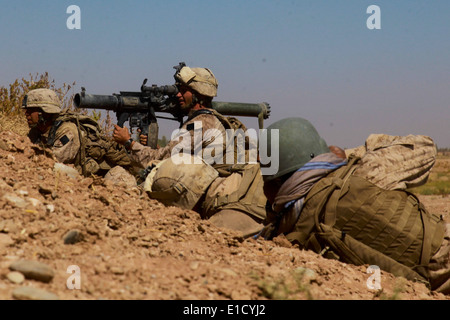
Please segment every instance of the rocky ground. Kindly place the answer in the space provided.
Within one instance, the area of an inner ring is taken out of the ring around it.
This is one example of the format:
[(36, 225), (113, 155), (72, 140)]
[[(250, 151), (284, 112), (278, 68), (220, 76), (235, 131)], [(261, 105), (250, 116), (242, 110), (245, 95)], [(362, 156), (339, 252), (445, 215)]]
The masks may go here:
[[(431, 292), (422, 283), (414, 283), (381, 271), (381, 289), (369, 289), (368, 284), (370, 274), (366, 265), (358, 267), (323, 258), (313, 253), (292, 247), (288, 241), (281, 237), (272, 241), (245, 239), (231, 231), (216, 228), (193, 212), (165, 206), (149, 198), (137, 188), (100, 179), (84, 178), (66, 173), (41, 149), (30, 144), (25, 137), (7, 131), (0, 133), (0, 299), (59, 299), (63, 300), (134, 299), (170, 300), (178, 299), (201, 300), (250, 300), (287, 299), (356, 300), (405, 299), (450, 300), (449, 296)], [(448, 196), (420, 196), (424, 203), (432, 211), (440, 212), (448, 221), (450, 208)]]

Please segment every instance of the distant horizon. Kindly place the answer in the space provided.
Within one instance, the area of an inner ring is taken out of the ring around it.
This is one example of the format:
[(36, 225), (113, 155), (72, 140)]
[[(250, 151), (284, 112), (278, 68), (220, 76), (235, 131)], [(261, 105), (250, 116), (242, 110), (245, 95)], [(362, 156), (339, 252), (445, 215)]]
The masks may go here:
[[(18, 0), (2, 4), (0, 19), (2, 49), (0, 53), (0, 86), (6, 87), (17, 79), (46, 72), (59, 85), (75, 82), (74, 94), (83, 87), (91, 94), (110, 94), (122, 91), (138, 91), (144, 79), (149, 78), (149, 84), (173, 84), (173, 67), (182, 61), (192, 67), (209, 67), (220, 82), (216, 101), (260, 103), (267, 102), (271, 105), (271, 117), (264, 121), (265, 127), (283, 118), (301, 117), (310, 121), (328, 144), (348, 148), (362, 145), (372, 132), (403, 136), (409, 134), (430, 136), (440, 148), (450, 148), (450, 40), (450, 0), (436, 0), (431, 3), (424, 0), (373, 1), (359, 0), (334, 1), (206, 0), (152, 2), (132, 0), (128, 1), (44, 0), (37, 2)], [(175, 122), (161, 121), (160, 137), (168, 137), (179, 125)], [(245, 125), (258, 129), (257, 118), (242, 118)]]

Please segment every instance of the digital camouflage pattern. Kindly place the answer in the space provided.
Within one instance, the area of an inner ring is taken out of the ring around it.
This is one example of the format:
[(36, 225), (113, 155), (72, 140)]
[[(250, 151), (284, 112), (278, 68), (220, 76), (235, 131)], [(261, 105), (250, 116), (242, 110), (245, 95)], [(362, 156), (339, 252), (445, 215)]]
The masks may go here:
[(204, 68), (192, 68), (185, 66), (175, 75), (176, 82), (180, 84), (185, 85), (191, 88), (202, 95), (210, 97), (215, 97), (217, 94), (218, 82), (211, 70)]
[[(65, 122), (56, 130), (54, 143), (51, 149), (57, 161), (66, 164), (73, 163), (75, 162), (81, 146), (77, 126), (73, 123)], [(38, 144), (43, 143), (46, 148), (49, 137), (50, 130), (43, 134), (40, 133), (38, 129), (35, 127), (31, 129), (28, 136), (32, 142)]]
[[(201, 113), (183, 124), (182, 129), (186, 135), (187, 139), (179, 139), (182, 134), (174, 136), (166, 147), (158, 149), (153, 149), (144, 146), (139, 143), (134, 143), (130, 151), (130, 159), (141, 167), (154, 164), (158, 160), (164, 160), (170, 158), (175, 147), (180, 154), (189, 150), (194, 155), (194, 150), (202, 152), (204, 162), (218, 171), (220, 175), (211, 183), (211, 179), (204, 179), (208, 187), (202, 204), (198, 205), (196, 209), (204, 218), (208, 218), (216, 226), (225, 227), (242, 232), (243, 236), (249, 236), (262, 229), (265, 216), (265, 209), (266, 199), (263, 192), (263, 183), (259, 164), (228, 164), (226, 159), (235, 159), (236, 144), (234, 149), (227, 150), (227, 140), (226, 129), (234, 129), (234, 126), (246, 129), (242, 124), (237, 123), (237, 120), (225, 123), (223, 117), (214, 113)], [(198, 195), (185, 199), (177, 200), (173, 197), (176, 183), (169, 187), (166, 183), (170, 180), (179, 182), (185, 178), (180, 171), (167, 172), (165, 177), (167, 196), (171, 199), (166, 199), (165, 203), (173, 202), (175, 206), (180, 205), (190, 210)], [(160, 188), (156, 196), (161, 199), (165, 196)], [(233, 128), (225, 128), (224, 123)]]
[[(222, 150), (224, 155), (226, 151), (226, 142), (224, 138), (222, 141), (217, 141), (214, 137), (210, 135), (211, 131), (207, 131), (211, 129), (217, 129), (222, 135), (222, 137), (226, 137), (226, 133), (225, 128), (215, 115), (208, 114), (202, 114), (186, 122), (182, 126), (180, 132), (171, 139), (167, 146), (158, 149), (154, 149), (144, 146), (137, 142), (135, 142), (129, 152), (130, 158), (133, 163), (142, 168), (146, 168), (149, 163), (154, 160), (163, 160), (171, 157), (173, 148), (177, 148), (181, 152), (184, 150), (191, 150), (191, 154), (194, 154), (194, 150), (202, 150), (202, 154), (211, 154), (213, 157), (216, 156), (214, 150)], [(182, 137), (182, 133), (189, 132), (189, 139), (183, 139)], [(213, 164), (213, 159), (206, 159), (203, 157), (206, 163)], [(198, 135), (201, 138), (196, 140), (194, 134)]]
[(35, 89), (28, 92), (23, 101), (22, 108), (33, 108), (35, 107), (40, 108), (43, 112), (51, 114), (59, 114), (61, 111), (60, 105), (60, 101), (58, 97), (54, 91), (49, 89)]
[(419, 186), (425, 184), (428, 178), (430, 171), (436, 160), (437, 150), (436, 146), (431, 138), (423, 135), (394, 136), (383, 134), (371, 134), (367, 139), (365, 145), (357, 148), (345, 150), (348, 157), (351, 154), (361, 157), (361, 164), (359, 168), (355, 170), (354, 175), (362, 177), (373, 183), (379, 187), (390, 190), (403, 190)]
[(211, 166), (207, 164), (201, 159), (194, 159), (194, 156), (188, 155), (187, 163), (174, 163), (171, 158), (166, 159), (156, 164), (147, 177), (144, 184), (144, 189), (150, 198), (158, 200), (163, 204), (187, 209), (194, 210), (199, 200), (213, 181), (218, 177), (218, 172)]

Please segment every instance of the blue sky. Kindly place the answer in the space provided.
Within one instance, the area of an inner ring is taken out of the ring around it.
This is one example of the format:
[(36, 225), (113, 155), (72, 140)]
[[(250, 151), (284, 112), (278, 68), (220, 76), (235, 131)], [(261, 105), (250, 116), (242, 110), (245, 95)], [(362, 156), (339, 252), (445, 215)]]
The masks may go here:
[[(184, 60), (190, 67), (210, 67), (220, 82), (217, 101), (268, 102), (273, 110), (265, 125), (287, 117), (302, 117), (311, 121), (328, 144), (351, 147), (362, 144), (370, 133), (384, 133), (396, 135), (421, 134), (431, 136), (440, 147), (450, 147), (450, 0), (406, 0), (386, 1), (345, 0), (340, 1), (234, 0), (99, 1), (63, 0), (22, 1), (2, 1), (0, 16), (0, 86), (7, 86), (16, 79), (47, 71), (59, 84), (76, 82), (75, 93), (84, 85), (89, 93), (110, 94), (122, 91), (138, 91), (144, 78), (158, 85), (173, 84), (173, 66)], [(81, 8), (81, 30), (70, 30), (65, 26), (69, 15), (65, 11), (70, 4)], [(371, 4), (381, 8), (381, 30), (368, 30), (366, 22), (370, 15), (365, 12)], [(160, 133), (169, 135), (178, 125), (174, 122), (166, 122)], [(244, 122), (250, 127), (257, 127), (257, 119), (248, 119)]]

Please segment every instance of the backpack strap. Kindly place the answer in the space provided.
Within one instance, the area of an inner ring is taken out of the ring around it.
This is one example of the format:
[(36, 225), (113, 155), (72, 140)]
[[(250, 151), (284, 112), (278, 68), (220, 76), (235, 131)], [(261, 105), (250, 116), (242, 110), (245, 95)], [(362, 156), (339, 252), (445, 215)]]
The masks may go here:
[[(233, 172), (242, 172), (242, 181), (238, 189), (233, 192), (233, 193), (217, 197), (214, 205), (216, 207), (220, 207), (226, 204), (231, 203), (235, 203), (239, 201), (242, 197), (250, 191), (253, 182), (255, 178), (259, 171), (259, 166), (254, 166), (251, 168), (249, 168), (244, 165), (236, 165), (229, 168), (231, 169), (230, 174)], [(245, 204), (251, 205), (251, 202)], [(251, 192), (252, 194), (255, 192)]]
[(428, 265), (432, 255), (434, 254), (433, 247), (436, 246), (436, 241), (438, 244), (443, 236), (444, 230), (442, 226), (443, 218), (434, 214), (430, 214), (425, 207), (414, 194), (407, 192), (416, 199), (419, 208), (422, 221), (423, 225), (423, 237), (424, 237), (421, 255), (420, 259), (421, 265)]
[(82, 170), (83, 177), (84, 176), (86, 176), (86, 154), (85, 156), (86, 150), (86, 144), (83, 138), (82, 139), (81, 128), (78, 116), (75, 116), (77, 128), (78, 128), (78, 131), (80, 143), (80, 153), (79, 151), (80, 159), (80, 163)]
[(216, 117), (222, 124), (225, 128), (226, 129), (233, 129), (233, 126), (227, 118), (215, 110), (213, 109), (201, 109), (194, 111), (188, 118), (186, 122), (191, 120), (198, 116), (205, 114), (212, 115), (216, 116)]
[(329, 201), (331, 206), (334, 209), (325, 215), (324, 220), (325, 224), (329, 226), (333, 226), (336, 221), (336, 213), (337, 203), (339, 199), (339, 192), (335, 192), (336, 189), (341, 189), (347, 181), (348, 179), (357, 167), (355, 164), (361, 159), (358, 157), (351, 157), (348, 163), (341, 172), (339, 176), (335, 177), (331, 180), (331, 184), (328, 188), (325, 194), (322, 198), (314, 213), (314, 219), (316, 228), (322, 232), (324, 231), (320, 222), (320, 215), (325, 204)]
[(187, 119), (185, 123), (192, 120), (193, 119), (199, 116), (204, 114), (208, 114), (212, 115), (214, 114), (212, 110), (208, 109), (200, 109), (195, 111), (187, 118)]
[(50, 130), (47, 141), (46, 145), (50, 147), (53, 147), (55, 140), (56, 132), (62, 124), (63, 122), (64, 121), (60, 120), (57, 119), (54, 123)]

